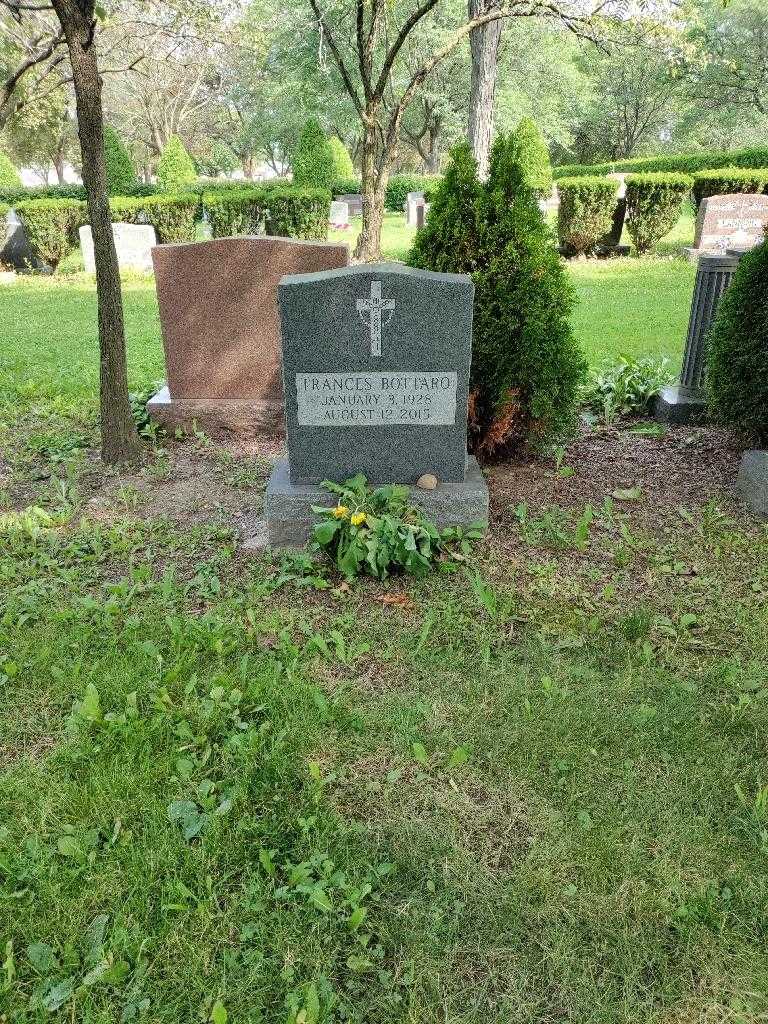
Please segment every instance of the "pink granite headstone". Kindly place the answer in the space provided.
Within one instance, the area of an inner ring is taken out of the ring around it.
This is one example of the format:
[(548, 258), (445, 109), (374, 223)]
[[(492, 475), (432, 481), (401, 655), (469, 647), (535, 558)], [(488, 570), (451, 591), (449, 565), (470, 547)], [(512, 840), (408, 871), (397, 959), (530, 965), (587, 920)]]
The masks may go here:
[(283, 275), (339, 269), (350, 263), (347, 245), (271, 237), (242, 236), (191, 243), (160, 245), (152, 249), (168, 383), (148, 404), (149, 414), (168, 427), (187, 426), (194, 420), (204, 429), (223, 429), (239, 433), (273, 432), (282, 428), (283, 414), (280, 331), (276, 288)]

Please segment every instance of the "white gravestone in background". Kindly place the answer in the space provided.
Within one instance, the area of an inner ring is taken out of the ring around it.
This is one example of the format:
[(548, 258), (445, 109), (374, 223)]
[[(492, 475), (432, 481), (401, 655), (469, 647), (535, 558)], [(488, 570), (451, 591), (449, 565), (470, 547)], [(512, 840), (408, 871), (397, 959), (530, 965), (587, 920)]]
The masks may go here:
[(350, 213), (348, 202), (339, 200), (331, 201), (330, 207), (329, 222), (332, 227), (339, 228), (345, 228), (349, 227)]
[[(152, 272), (152, 265), (151, 248), (157, 244), (154, 228), (150, 225), (136, 225), (124, 223), (114, 223), (112, 229), (120, 270), (133, 270), (143, 272)], [(85, 272), (95, 273), (94, 249), (90, 224), (79, 228), (80, 241)]]
[(417, 227), (417, 206), (425, 204), (425, 196), (423, 192), (417, 191), (407, 193), (406, 201), (406, 225), (410, 227)]

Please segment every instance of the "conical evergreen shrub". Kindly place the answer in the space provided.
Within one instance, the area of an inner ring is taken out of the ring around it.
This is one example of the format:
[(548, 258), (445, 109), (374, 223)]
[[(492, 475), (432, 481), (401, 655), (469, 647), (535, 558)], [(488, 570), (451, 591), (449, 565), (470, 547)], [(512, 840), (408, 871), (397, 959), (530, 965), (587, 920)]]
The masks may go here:
[(177, 135), (171, 135), (159, 159), (157, 169), (157, 178), (160, 185), (164, 190), (172, 192), (181, 191), (197, 180), (197, 173), (192, 159)]
[(118, 133), (111, 126), (106, 126), (104, 130), (104, 145), (107, 175), (107, 187), (109, 195), (120, 196), (127, 196), (131, 194), (137, 183), (137, 176), (130, 156)]
[(429, 215), (424, 227), (417, 234), (408, 258), (411, 266), (443, 272), (470, 273), (477, 269), (479, 252), (478, 205), (482, 192), (477, 173), (477, 164), (468, 143), (464, 142), (453, 147), (445, 174), (437, 186), (431, 198)]
[(716, 417), (742, 431), (763, 447), (768, 446), (768, 240), (742, 256), (735, 276), (719, 305), (716, 319), (708, 340), (708, 360), (707, 371), (711, 405)]
[(551, 234), (541, 215), (534, 191), (527, 186), (517, 143), (512, 137), (500, 135), (493, 146), (488, 182), (478, 182), (476, 167), (463, 146), (454, 151), (442, 185), (437, 190), (426, 228), (418, 234), (409, 258), (411, 265), (446, 272), (470, 272), (476, 285), (475, 295), (470, 407), (470, 445), (479, 456), (488, 457), (525, 442), (539, 444), (565, 434), (574, 422), (579, 387), (587, 369), (569, 323), (576, 299)]
[(22, 183), (21, 178), (16, 168), (10, 159), (4, 152), (0, 151), (0, 188), (16, 188), (21, 187)]
[(543, 135), (536, 124), (531, 118), (526, 117), (521, 119), (512, 137), (518, 151), (519, 160), (523, 169), (525, 183), (539, 196), (545, 196), (551, 192), (553, 180), (549, 151)]
[(293, 158), (292, 165), (293, 181), (296, 186), (331, 189), (335, 176), (335, 161), (333, 149), (319, 122), (312, 117), (306, 122)]
[(333, 157), (333, 180), (337, 181), (340, 180), (350, 179), (354, 177), (354, 167), (352, 159), (346, 147), (340, 138), (336, 136), (331, 136), (328, 141), (329, 146)]

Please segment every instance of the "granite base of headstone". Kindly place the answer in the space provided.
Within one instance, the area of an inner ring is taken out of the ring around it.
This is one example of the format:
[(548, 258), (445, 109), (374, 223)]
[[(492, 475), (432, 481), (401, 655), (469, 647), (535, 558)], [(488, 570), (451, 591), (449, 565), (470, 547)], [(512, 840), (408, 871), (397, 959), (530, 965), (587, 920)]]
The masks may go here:
[[(111, 225), (119, 267), (120, 271), (132, 271), (140, 273), (149, 273), (153, 270), (152, 257), (152, 249), (157, 243), (154, 226), (148, 225), (140, 225), (118, 222)], [(90, 224), (79, 227), (79, 236), (84, 268), (87, 273), (95, 273), (95, 252)]]
[(280, 334), (277, 294), (278, 281), (287, 273), (334, 269), (349, 265), (348, 245), (270, 237), (237, 236), (200, 242), (158, 245), (152, 251), (168, 383), (147, 404), (152, 419), (169, 429), (197, 427), (211, 433), (227, 432), (245, 436), (280, 433), (284, 426)]
[(715, 318), (720, 301), (731, 282), (739, 263), (739, 255), (703, 255), (699, 260), (692, 302), (682, 370), (679, 385), (664, 388), (656, 400), (654, 410), (655, 418), (661, 422), (681, 424), (699, 422), (706, 418), (707, 408), (707, 399), (704, 386), (706, 367), (706, 336)]
[(758, 450), (749, 450), (743, 454), (738, 475), (736, 487), (737, 493), (754, 513), (764, 517), (768, 517), (768, 451)]
[[(328, 272), (285, 277), (278, 288), (283, 350), (283, 371), (288, 458), (277, 464), (268, 484), (264, 506), (271, 546), (301, 546), (309, 539), (314, 520), (310, 505), (332, 506), (336, 498), (318, 485), (325, 479), (340, 482), (362, 472), (372, 484), (396, 483), (410, 486), (413, 501), (439, 526), (488, 522), (488, 489), (476, 463), (467, 457), (466, 442), (472, 322), (473, 284), (467, 276), (421, 271), (395, 264), (379, 264)], [(439, 481), (434, 490), (421, 490), (415, 483), (427, 473)]]

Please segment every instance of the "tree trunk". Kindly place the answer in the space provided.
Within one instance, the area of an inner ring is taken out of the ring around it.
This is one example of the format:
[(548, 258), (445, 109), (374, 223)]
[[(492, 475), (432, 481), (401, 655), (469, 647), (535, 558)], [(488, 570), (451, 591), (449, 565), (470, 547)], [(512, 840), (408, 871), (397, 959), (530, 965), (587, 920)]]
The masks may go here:
[(102, 82), (99, 75), (94, 41), (95, 25), (92, 0), (53, 0), (54, 9), (65, 33), (73, 75), (82, 163), (82, 175), (88, 198), (88, 210), (94, 245), (98, 311), (98, 328), (100, 351), (100, 391), (102, 459), (111, 464), (136, 461), (139, 451), (138, 438), (132, 416), (128, 396), (125, 339), (119, 269), (112, 231), (106, 178), (101, 93)]
[[(470, 43), (472, 63), (469, 111), (468, 138), (478, 165), (478, 170), (481, 180), (487, 179), (493, 130), (495, 92), (497, 76), (497, 62), (502, 23), (499, 19), (474, 29), (470, 33)], [(489, 11), (495, 4), (490, 0), (468, 0), (469, 20)]]
[(380, 154), (375, 119), (373, 111), (363, 137), (361, 175), (362, 183), (362, 228), (353, 255), (357, 262), (378, 262), (381, 258), (381, 236), (383, 223), (385, 192), (389, 176), (389, 169), (394, 160), (395, 153)]
[(65, 178), (65, 158), (60, 154), (55, 154), (53, 159), (54, 167), (56, 172), (58, 184), (63, 185), (66, 183)]

